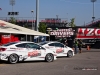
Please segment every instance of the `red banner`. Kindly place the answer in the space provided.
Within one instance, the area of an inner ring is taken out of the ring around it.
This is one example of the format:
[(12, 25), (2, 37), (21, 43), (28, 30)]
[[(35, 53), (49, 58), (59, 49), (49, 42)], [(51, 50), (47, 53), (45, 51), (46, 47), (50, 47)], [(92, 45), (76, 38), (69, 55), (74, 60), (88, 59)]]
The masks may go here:
[(79, 39), (98, 39), (99, 38), (100, 40), (100, 28), (78, 28), (78, 32), (77, 37)]

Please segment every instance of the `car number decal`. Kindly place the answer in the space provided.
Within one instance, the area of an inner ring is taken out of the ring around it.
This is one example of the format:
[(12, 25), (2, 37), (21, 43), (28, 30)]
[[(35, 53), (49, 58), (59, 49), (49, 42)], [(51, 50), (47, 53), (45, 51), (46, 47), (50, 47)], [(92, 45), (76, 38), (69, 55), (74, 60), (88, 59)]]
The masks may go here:
[(33, 52), (28, 52), (28, 57), (34, 57), (41, 56), (41, 51), (31, 51)]
[(59, 49), (58, 50), (57, 48), (56, 53), (63, 53), (65, 51), (61, 48)]

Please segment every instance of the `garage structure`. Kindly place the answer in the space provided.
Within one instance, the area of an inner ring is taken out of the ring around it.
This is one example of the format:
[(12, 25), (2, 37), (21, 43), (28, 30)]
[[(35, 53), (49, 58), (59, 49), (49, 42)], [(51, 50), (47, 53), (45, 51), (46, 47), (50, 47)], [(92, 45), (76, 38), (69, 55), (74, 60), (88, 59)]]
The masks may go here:
[[(0, 41), (1, 39), (0, 43), (2, 44), (10, 42), (12, 42), (12, 40), (15, 41), (23, 40), (24, 41), (33, 41), (35, 35), (36, 36), (49, 36), (49, 34), (47, 34), (36, 31), (26, 28), (19, 26), (11, 23), (5, 22), (7, 21), (0, 20)], [(4, 41), (6, 42), (1, 42)], [(8, 39), (8, 40), (7, 41), (7, 39)], [(17, 40), (14, 40), (15, 39)]]

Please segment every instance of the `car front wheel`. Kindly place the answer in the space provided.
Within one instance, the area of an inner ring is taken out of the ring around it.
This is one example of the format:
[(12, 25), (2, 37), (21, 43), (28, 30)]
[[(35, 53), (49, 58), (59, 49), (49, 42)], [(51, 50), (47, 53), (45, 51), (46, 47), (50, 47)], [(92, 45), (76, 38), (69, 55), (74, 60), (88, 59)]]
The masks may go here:
[(53, 62), (54, 60), (54, 58), (53, 54), (47, 54), (45, 58), (45, 61), (49, 62)]
[(13, 64), (17, 63), (19, 59), (18, 55), (14, 54), (11, 54), (8, 59), (8, 62), (12, 64)]
[(73, 52), (72, 51), (68, 51), (67, 56), (67, 57), (71, 58), (73, 56)]

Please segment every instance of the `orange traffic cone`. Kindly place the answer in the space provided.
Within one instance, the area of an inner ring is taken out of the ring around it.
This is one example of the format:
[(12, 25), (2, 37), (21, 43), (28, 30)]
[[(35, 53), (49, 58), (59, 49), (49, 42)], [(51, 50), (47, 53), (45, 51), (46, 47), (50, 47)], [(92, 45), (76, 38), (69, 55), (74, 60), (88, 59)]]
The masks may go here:
[(87, 46), (87, 50), (90, 50), (90, 46), (88, 44)]

